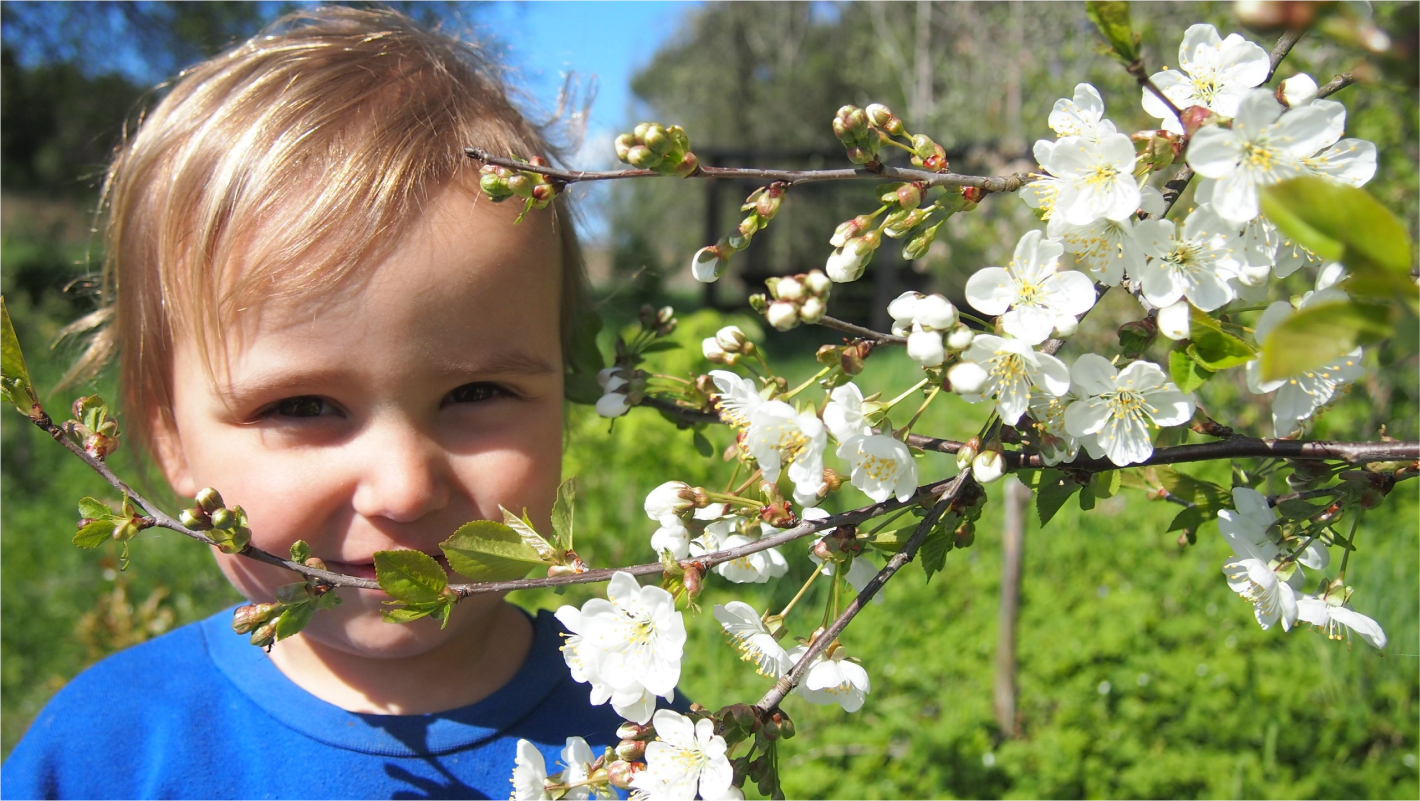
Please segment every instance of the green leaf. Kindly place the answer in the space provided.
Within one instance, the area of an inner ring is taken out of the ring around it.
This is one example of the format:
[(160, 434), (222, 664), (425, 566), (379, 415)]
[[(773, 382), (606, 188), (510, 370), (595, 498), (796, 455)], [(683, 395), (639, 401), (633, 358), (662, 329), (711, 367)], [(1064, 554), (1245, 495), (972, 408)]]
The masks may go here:
[(553, 561), (555, 554), (553, 546), (537, 533), (528, 518), (525, 509), (521, 518), (500, 505), (500, 509), (504, 516), (504, 524), (518, 533), (524, 542), (546, 561)]
[(114, 518), (109, 517), (94, 520), (78, 530), (72, 540), (73, 544), (80, 548), (91, 549), (110, 539), (115, 528), (116, 523)]
[(919, 555), (928, 583), (935, 573), (943, 569), (946, 555), (952, 549), (954, 541), (954, 532), (943, 525), (939, 523), (925, 539), (919, 549)]
[(1169, 357), (1169, 365), (1170, 377), (1181, 392), (1193, 392), (1215, 374), (1201, 365), (1184, 350), (1177, 349), (1170, 352)]
[(876, 532), (867, 539), (868, 544), (886, 553), (894, 553), (899, 552), (912, 532), (912, 527), (907, 527)]
[(550, 563), (539, 555), (539, 550), (526, 541), (523, 534), (506, 525), (492, 521), (483, 520), (465, 524), (440, 545), (453, 569), (475, 582), (498, 581), (523, 578), (533, 567)]
[(1039, 471), (1024, 471), (1020, 474), (1029, 477), (1028, 485), (1035, 492), (1037, 513), (1043, 528), (1073, 494), (1081, 489), (1081, 485), (1072, 477), (1060, 470), (1047, 469)]
[(412, 603), (425, 603), (437, 600), (447, 585), (447, 574), (435, 559), (427, 554), (412, 550), (376, 551), (374, 558), (378, 582), (381, 588), (393, 598)]
[(715, 455), (715, 450), (712, 444), (699, 429), (693, 430), (693, 444), (699, 454), (703, 457), (709, 458)]
[(1190, 330), (1190, 343), (1185, 352), (1202, 367), (1213, 372), (1247, 363), (1255, 358), (1257, 351), (1252, 345), (1237, 337), (1224, 331), (1216, 319), (1195, 307), (1191, 307)]
[(1261, 367), (1263, 380), (1278, 380), (1303, 374), (1337, 361), (1355, 348), (1388, 338), (1395, 332), (1391, 310), (1384, 306), (1348, 300), (1314, 304), (1297, 311), (1269, 332), (1263, 344)]
[(1200, 507), (1195, 506), (1183, 509), (1173, 520), (1166, 532), (1170, 532), (1187, 529), (1196, 529), (1216, 516), (1216, 510), (1210, 514)]
[(106, 504), (98, 500), (91, 497), (82, 497), (78, 503), (78, 512), (81, 518), (107, 518), (115, 516), (114, 511)]
[(1308, 519), (1322, 511), (1324, 507), (1312, 504), (1305, 500), (1299, 498), (1295, 498), (1280, 502), (1275, 508), (1281, 517), (1293, 520), (1303, 520)]
[(1094, 509), (1096, 502), (1096, 495), (1092, 486), (1088, 484), (1081, 487), (1079, 499), (1079, 508), (1083, 511), (1090, 511)]
[[(576, 488), (575, 477), (567, 479), (560, 484), (552, 511), (551, 519), (554, 531), (553, 542), (556, 548), (564, 551), (573, 549), (574, 521), (574, 509), (576, 497)], [(543, 553), (534, 542), (529, 542), (545, 560), (551, 560), (553, 555), (550, 547), (547, 553)]]
[(1213, 512), (1225, 508), (1231, 508), (1231, 492), (1217, 484), (1205, 481), (1180, 473), (1168, 467), (1153, 468), (1156, 479), (1175, 497)]
[(673, 350), (683, 347), (680, 343), (666, 340), (658, 340), (650, 343), (640, 348), (640, 353), (645, 354)]
[(1095, 474), (1092, 479), (1091, 488), (1095, 496), (1102, 499), (1111, 497), (1117, 493), (1122, 485), (1122, 477), (1119, 470), (1108, 470)]
[(407, 623), (430, 615), (440, 610), (445, 604), (438, 602), (429, 602), (427, 603), (412, 603), (384, 610), (382, 616), (385, 622), (396, 623)]
[(1107, 2), (1099, 0), (1091, 0), (1085, 4), (1087, 16), (1093, 22), (1113, 51), (1114, 55), (1125, 65), (1129, 65), (1138, 60), (1140, 36), (1133, 31), (1130, 18), (1129, 2)]
[(310, 546), (303, 540), (297, 539), (290, 547), (290, 556), (292, 562), (304, 563), (311, 555)]
[(2, 296), (0, 296), (0, 396), (14, 405), (22, 413), (29, 416), (39, 404), (38, 398), (33, 388), (23, 354)]
[(1408, 278), (1411, 256), (1411, 243), (1405, 225), (1383, 205), (1364, 190), (1314, 176), (1304, 176), (1264, 187), (1260, 198), (1262, 211), (1285, 233), (1326, 261), (1340, 260), (1351, 272), (1354, 280), (1369, 290), (1391, 291), (1414, 297), (1417, 288)]
[(305, 627), (310, 620), (314, 612), (313, 607), (308, 603), (300, 603), (288, 607), (277, 620), (276, 629), (276, 640), (285, 639), (298, 633)]

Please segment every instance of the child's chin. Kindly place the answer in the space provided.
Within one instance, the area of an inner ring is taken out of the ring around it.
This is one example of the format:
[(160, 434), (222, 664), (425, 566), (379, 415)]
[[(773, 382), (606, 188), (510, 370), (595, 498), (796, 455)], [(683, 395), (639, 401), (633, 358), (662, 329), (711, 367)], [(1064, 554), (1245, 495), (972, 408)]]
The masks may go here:
[(382, 659), (398, 659), (419, 656), (443, 645), (460, 632), (459, 613), (471, 611), (455, 609), (447, 627), (441, 627), (441, 621), (433, 618), (424, 618), (405, 623), (389, 623), (382, 620), (383, 602), (389, 599), (382, 591), (341, 590), (343, 602), (330, 612), (317, 612), (302, 634), (313, 641), (359, 657)]

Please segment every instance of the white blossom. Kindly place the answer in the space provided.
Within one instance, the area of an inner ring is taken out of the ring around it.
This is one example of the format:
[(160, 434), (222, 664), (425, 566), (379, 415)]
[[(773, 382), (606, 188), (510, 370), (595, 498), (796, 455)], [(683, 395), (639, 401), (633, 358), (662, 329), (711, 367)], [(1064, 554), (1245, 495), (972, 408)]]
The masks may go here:
[(963, 360), (974, 362), (986, 370), (988, 377), (979, 396), (963, 395), (964, 399), (974, 403), (994, 397), (1000, 417), (1009, 425), (1015, 425), (1028, 407), (1031, 389), (1038, 386), (1047, 394), (1058, 397), (1068, 392), (1070, 387), (1070, 370), (1058, 359), (1048, 354), (1035, 352), (1028, 344), (1015, 339), (983, 334), (975, 337), (971, 345), (963, 354)]
[[(545, 787), (547, 776), (545, 761), (540, 751), (529, 741), (520, 739), (516, 747), (515, 766), (510, 780), (513, 787), (510, 797), (513, 801), (550, 801), (552, 797)], [(587, 798), (585, 794), (579, 798)]]
[(793, 664), (787, 653), (765, 626), (758, 613), (749, 605), (740, 601), (732, 601), (726, 604), (714, 606), (714, 615), (744, 661), (752, 663), (760, 675), (776, 679), (788, 673)]
[(714, 724), (709, 718), (695, 721), (672, 710), (663, 709), (656, 712), (652, 721), (657, 739), (647, 745), (645, 753), (646, 769), (633, 776), (632, 787), (639, 790), (655, 789), (667, 794), (663, 797), (685, 799), (699, 795), (704, 799), (722, 798), (732, 783), (733, 769), (727, 756), (727, 744), (722, 736), (714, 734)]
[(1059, 318), (1068, 316), (1072, 318), (1089, 310), (1094, 304), (1096, 297), (1092, 282), (1085, 274), (1075, 271), (1057, 272), (1058, 260), (1064, 249), (1058, 241), (1042, 240), (1042, 231), (1032, 230), (1022, 236), (1007, 267), (986, 267), (973, 274), (965, 286), (966, 297), (973, 307), (988, 315), (999, 315), (1004, 332), (1028, 344), (1036, 344), (1049, 338)]
[(1094, 457), (1105, 455), (1114, 463), (1121, 466), (1145, 461), (1153, 452), (1152, 428), (1182, 425), (1190, 420), (1194, 412), (1194, 402), (1191, 395), (1179, 391), (1158, 366), (1144, 361), (1135, 361), (1120, 371), (1104, 357), (1094, 354), (1082, 354), (1071, 371), (1075, 392), (1080, 398), (1067, 408), (1065, 418), (1066, 430), (1075, 437), (1098, 436), (1084, 443)]
[[(1323, 630), (1330, 639), (1339, 640), (1345, 638), (1349, 639), (1349, 631), (1354, 631), (1369, 644), (1379, 649), (1383, 649), (1388, 641), (1385, 633), (1376, 621), (1345, 606), (1335, 604), (1336, 597), (1317, 597), (1305, 596), (1297, 600), (1297, 619)], [(1348, 630), (1344, 635), (1342, 629)]]
[(1073, 400), (1072, 396), (1055, 397), (1038, 390), (1031, 393), (1029, 409), (1030, 418), (1034, 421), (1039, 440), (1037, 448), (1044, 463), (1051, 466), (1064, 462), (1073, 461), (1078, 454), (1082, 439), (1090, 439), (1090, 435), (1083, 438), (1070, 434), (1065, 425), (1065, 411)]
[(1117, 133), (1104, 135), (1097, 142), (1078, 136), (1064, 137), (1046, 148), (1036, 147), (1037, 160), (1043, 155), (1047, 158), (1040, 165), (1059, 181), (1050, 214), (1062, 216), (1069, 222), (1082, 225), (1101, 217), (1119, 220), (1134, 214), (1140, 205), (1140, 188), (1133, 174), (1136, 154), (1129, 136)]
[(844, 246), (835, 249), (828, 259), (824, 271), (833, 282), (842, 283), (855, 281), (861, 276), (866, 265), (873, 253), (873, 249), (860, 237), (848, 241)]
[[(1240, 102), (1247, 91), (1265, 81), (1271, 69), (1269, 55), (1261, 47), (1233, 33), (1223, 40), (1211, 24), (1195, 24), (1187, 30), (1179, 50), (1179, 65), (1182, 71), (1166, 69), (1152, 76), (1151, 80), (1181, 111), (1193, 106), (1203, 106), (1224, 117), (1235, 117)], [(1181, 123), (1170, 109), (1146, 87), (1142, 96), (1144, 110), (1152, 116), (1161, 119), (1163, 128), (1178, 134), (1184, 133)]]
[(980, 394), (989, 377), (986, 371), (979, 365), (972, 361), (959, 361), (947, 370), (946, 376), (953, 391), (966, 395), (976, 395)]
[(1191, 305), (1185, 300), (1180, 300), (1158, 310), (1157, 321), (1159, 332), (1170, 340), (1179, 341), (1189, 339), (1191, 327)]
[[(862, 666), (848, 659), (844, 647), (834, 648), (831, 656), (818, 655), (810, 664), (798, 689), (799, 694), (810, 703), (821, 705), (838, 704), (847, 712), (855, 712), (862, 707), (866, 695), (870, 690), (870, 679)], [(801, 644), (790, 651), (790, 657), (796, 663), (808, 651), (808, 646)]]
[[(716, 565), (712, 570), (732, 583), (766, 583), (769, 579), (781, 577), (788, 572), (788, 564), (778, 548), (767, 548)], [(696, 556), (720, 550), (726, 550), (755, 542), (760, 538), (738, 533), (731, 533), (719, 538), (707, 536), (692, 542), (691, 555)]]
[(627, 395), (615, 392), (609, 392), (600, 397), (595, 405), (595, 412), (600, 416), (608, 418), (616, 418), (624, 415), (629, 411), (630, 405)]
[(917, 470), (910, 451), (904, 443), (888, 435), (870, 435), (852, 438), (842, 443), (837, 452), (838, 457), (848, 460), (852, 466), (851, 483), (875, 502), (885, 501), (889, 496), (905, 502), (915, 493), (917, 486)]
[(936, 331), (920, 330), (907, 335), (906, 352), (909, 357), (923, 367), (935, 367), (941, 365), (945, 359), (946, 354), (942, 334)]
[(691, 269), (692, 275), (697, 281), (704, 283), (711, 283), (717, 280), (724, 271), (728, 261), (721, 258), (719, 248), (714, 245), (700, 249), (692, 257)]
[(856, 384), (850, 382), (834, 388), (830, 394), (829, 403), (824, 407), (823, 422), (838, 443), (843, 443), (851, 439), (871, 434), (872, 430), (864, 415), (864, 396)]
[(925, 296), (921, 293), (914, 291), (906, 291), (890, 303), (887, 310), (889, 315), (894, 321), (891, 331), (895, 335), (904, 336), (910, 332), (915, 319), (915, 312), (918, 301)]
[(597, 705), (610, 700), (622, 715), (642, 723), (650, 717), (647, 700), (654, 706), (654, 696), (669, 697), (678, 681), (686, 635), (683, 620), (669, 592), (654, 586), (640, 587), (630, 573), (617, 572), (607, 584), (607, 599), (592, 598), (579, 609), (563, 605), (555, 615), (573, 635), (564, 643), (563, 652), (574, 679), (592, 684), (592, 704)]
[(752, 457), (758, 462), (766, 481), (775, 482), (786, 464), (789, 479), (793, 482), (795, 501), (811, 506), (817, 502), (816, 495), (823, 486), (823, 458), (828, 433), (820, 419), (810, 411), (799, 412), (783, 401), (763, 401), (752, 413), (744, 445)]
[[(1239, 223), (1247, 222), (1259, 213), (1259, 188), (1306, 173), (1310, 169), (1301, 161), (1337, 141), (1340, 134), (1332, 109), (1314, 104), (1285, 113), (1270, 91), (1250, 90), (1242, 101), (1230, 128), (1207, 126), (1195, 133), (1186, 152), (1187, 162), (1198, 175), (1215, 180), (1206, 186), (1200, 185), (1196, 198), (1199, 202), (1210, 203), (1220, 217)], [(1343, 174), (1352, 167), (1350, 161), (1337, 154), (1339, 169)]]
[(654, 521), (666, 523), (670, 520), (677, 520), (695, 508), (694, 490), (683, 481), (667, 481), (652, 490), (647, 496), (644, 503), (644, 510), (648, 518)]
[(765, 402), (759, 394), (753, 381), (741, 377), (729, 371), (717, 370), (709, 373), (720, 394), (715, 398), (715, 405), (721, 416), (727, 423), (742, 431), (748, 428), (751, 416), (758, 407)]
[[(1284, 630), (1288, 630), (1297, 617), (1295, 589), (1290, 582), (1280, 580), (1273, 567), (1282, 551), (1270, 538), (1267, 530), (1278, 517), (1260, 493), (1245, 487), (1236, 487), (1232, 493), (1235, 509), (1218, 511), (1220, 533), (1232, 549), (1234, 556), (1223, 564), (1223, 571), (1231, 588), (1246, 600), (1254, 604), (1255, 617), (1264, 630), (1280, 620)], [(1301, 575), (1294, 574), (1299, 585)]]
[[(1127, 276), (1135, 276), (1143, 265), (1146, 257), (1135, 236), (1135, 218), (1131, 216), (1121, 220), (1101, 218), (1084, 225), (1071, 224), (1062, 217), (1051, 217), (1045, 232), (1048, 238), (1060, 241), (1065, 251), (1074, 255), (1076, 262), (1084, 267), (1095, 281), (1108, 286), (1118, 286)], [(1152, 186), (1144, 185), (1141, 189), (1141, 211), (1154, 216), (1161, 215), (1165, 207), (1161, 193)]]
[(1073, 97), (1057, 99), (1048, 118), (1048, 125), (1059, 137), (1080, 136), (1092, 141), (1097, 141), (1104, 136), (1117, 133), (1116, 125), (1103, 118), (1104, 103), (1097, 89), (1088, 83), (1080, 83), (1075, 86)]
[(1289, 108), (1298, 108), (1309, 104), (1315, 99), (1319, 88), (1314, 79), (1304, 73), (1299, 73), (1280, 82), (1278, 89), (1283, 100)]
[(953, 327), (958, 321), (958, 313), (954, 305), (943, 296), (939, 294), (934, 294), (921, 297), (913, 306), (913, 324), (923, 330), (944, 331)]
[(1001, 452), (996, 450), (983, 450), (974, 457), (971, 463), (973, 479), (982, 484), (990, 484), (1002, 478), (1005, 473), (1005, 463)]
[(1185, 220), (1181, 230), (1170, 220), (1145, 220), (1136, 226), (1135, 233), (1141, 246), (1150, 259), (1139, 271), (1141, 289), (1148, 302), (1161, 309), (1185, 297), (1195, 306), (1204, 311), (1212, 311), (1232, 300), (1236, 295), (1227, 280), (1239, 274), (1241, 254), (1238, 250), (1238, 227), (1218, 216), (1211, 207), (1204, 205), (1195, 209)]

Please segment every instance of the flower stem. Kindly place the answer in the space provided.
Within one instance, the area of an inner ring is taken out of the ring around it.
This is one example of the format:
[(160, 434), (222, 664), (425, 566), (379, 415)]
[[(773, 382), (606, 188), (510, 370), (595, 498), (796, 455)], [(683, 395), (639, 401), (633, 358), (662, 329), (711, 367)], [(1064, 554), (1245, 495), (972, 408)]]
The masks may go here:
[(883, 406), (884, 411), (890, 410), (897, 404), (909, 397), (927, 384), (931, 379), (925, 378)]
[(740, 487), (735, 490), (734, 494), (739, 495), (746, 491), (753, 483), (762, 477), (762, 469), (756, 469), (746, 480)]
[(811, 575), (794, 597), (781, 611), (777, 617), (783, 618), (787, 616), (822, 572), (820, 566), (816, 566)]
[(818, 380), (826, 375), (832, 368), (830, 367), (824, 367), (813, 376), (781, 397), (780, 400), (786, 400), (792, 398), (800, 392), (815, 384)]
[(732, 494), (706, 491), (706, 497), (715, 501), (733, 504), (750, 508), (758, 508), (763, 505), (758, 502)]
[(866, 533), (869, 535), (877, 533), (905, 514), (910, 511), (910, 507), (899, 511), (889, 516), (881, 523)]
[(1354, 548), (1354, 537), (1361, 517), (1359, 514), (1353, 522), (1352, 528), (1347, 538), (1347, 547), (1343, 551), (1342, 560), (1337, 577), (1344, 582), (1349, 555)]
[(994, 325), (986, 320), (973, 314), (958, 309), (958, 317), (969, 320), (977, 323), (982, 326), (988, 333), (994, 330)]
[(909, 431), (941, 391), (941, 385), (934, 385), (926, 398), (903, 428)]

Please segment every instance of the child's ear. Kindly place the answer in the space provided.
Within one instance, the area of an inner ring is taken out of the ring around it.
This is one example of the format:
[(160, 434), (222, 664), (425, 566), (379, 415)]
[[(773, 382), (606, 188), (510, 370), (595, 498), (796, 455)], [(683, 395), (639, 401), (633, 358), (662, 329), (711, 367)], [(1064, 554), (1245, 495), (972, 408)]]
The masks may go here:
[(188, 466), (180, 435), (174, 422), (161, 413), (155, 413), (150, 416), (150, 429), (153, 433), (154, 455), (160, 469), (174, 493), (181, 497), (191, 498), (196, 495), (197, 489)]

